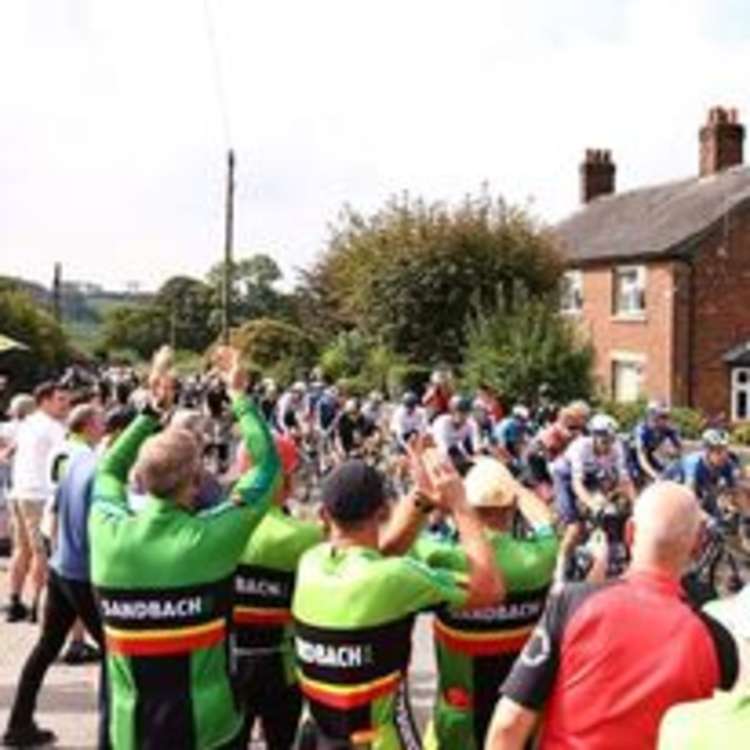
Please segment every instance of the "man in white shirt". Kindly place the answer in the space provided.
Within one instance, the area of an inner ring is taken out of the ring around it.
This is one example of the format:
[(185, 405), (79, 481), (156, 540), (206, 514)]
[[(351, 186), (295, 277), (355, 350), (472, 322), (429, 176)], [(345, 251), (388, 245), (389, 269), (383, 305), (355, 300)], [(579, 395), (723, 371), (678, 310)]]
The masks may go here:
[[(11, 508), (13, 523), (13, 551), (9, 571), (10, 604), (7, 615), (8, 622), (14, 622), (28, 618), (35, 620), (39, 596), (46, 582), (47, 556), (40, 528), (44, 507), (52, 491), (49, 468), (52, 452), (65, 440), (65, 429), (63, 424), (70, 407), (69, 392), (50, 381), (38, 386), (34, 393), (37, 410), (24, 421), (18, 431), (12, 473)], [(30, 613), (20, 600), (27, 575), (32, 581), (32, 605)]]
[(467, 471), (479, 445), (479, 429), (471, 414), (473, 404), (471, 399), (457, 395), (450, 399), (448, 412), (436, 418), (432, 424), (431, 433), (437, 449), (444, 455), (450, 458), (461, 474)]

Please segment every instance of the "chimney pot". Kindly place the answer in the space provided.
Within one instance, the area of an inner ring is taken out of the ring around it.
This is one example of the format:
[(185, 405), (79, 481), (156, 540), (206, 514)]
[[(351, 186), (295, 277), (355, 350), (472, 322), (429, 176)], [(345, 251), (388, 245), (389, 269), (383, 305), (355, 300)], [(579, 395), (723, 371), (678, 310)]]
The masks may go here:
[(699, 131), (700, 152), (699, 157), (700, 177), (715, 174), (732, 167), (743, 163), (743, 146), (745, 131), (744, 127), (740, 121), (738, 110), (734, 108), (727, 109), (716, 106), (709, 110), (706, 123)]
[(585, 204), (601, 196), (614, 193), (615, 187), (616, 166), (611, 158), (611, 151), (603, 149), (595, 149), (587, 148), (585, 152), (584, 160), (579, 167), (580, 177), (580, 188), (581, 202)]

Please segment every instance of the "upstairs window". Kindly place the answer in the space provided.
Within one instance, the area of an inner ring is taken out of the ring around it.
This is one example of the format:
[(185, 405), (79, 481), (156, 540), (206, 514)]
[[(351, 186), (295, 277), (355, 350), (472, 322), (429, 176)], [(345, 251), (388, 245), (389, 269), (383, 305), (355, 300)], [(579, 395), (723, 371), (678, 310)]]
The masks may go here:
[(568, 271), (563, 274), (561, 282), (561, 311), (568, 313), (576, 313), (581, 311), (583, 307), (583, 276), (581, 271)]
[(616, 316), (641, 316), (645, 313), (646, 303), (645, 297), (646, 287), (646, 275), (644, 266), (617, 267), (613, 273), (613, 311)]

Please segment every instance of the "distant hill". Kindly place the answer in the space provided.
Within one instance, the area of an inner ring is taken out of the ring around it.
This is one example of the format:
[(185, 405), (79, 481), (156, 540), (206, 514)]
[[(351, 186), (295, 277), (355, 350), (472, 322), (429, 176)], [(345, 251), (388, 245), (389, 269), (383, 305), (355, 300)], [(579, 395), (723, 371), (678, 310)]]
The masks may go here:
[[(87, 282), (68, 281), (61, 284), (61, 309), (63, 326), (75, 345), (87, 352), (91, 352), (96, 342), (99, 327), (108, 311), (117, 306), (127, 304), (148, 304), (152, 298), (151, 294), (139, 292), (114, 292), (105, 290), (101, 286)], [(0, 275), (0, 290), (7, 288), (14, 288), (27, 293), (36, 301), (51, 312), (53, 308), (53, 298), (52, 291), (41, 284), (16, 277)]]

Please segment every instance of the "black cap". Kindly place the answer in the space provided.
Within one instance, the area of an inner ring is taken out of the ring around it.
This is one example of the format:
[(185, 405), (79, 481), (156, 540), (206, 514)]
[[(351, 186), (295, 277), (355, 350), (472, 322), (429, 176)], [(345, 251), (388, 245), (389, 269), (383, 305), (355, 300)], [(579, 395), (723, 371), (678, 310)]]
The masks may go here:
[(105, 430), (108, 435), (125, 429), (136, 416), (136, 411), (131, 407), (117, 406), (110, 409), (105, 416)]
[(323, 503), (333, 520), (345, 523), (352, 523), (370, 519), (381, 508), (387, 499), (382, 474), (362, 460), (351, 460), (342, 464), (331, 472), (322, 485)]

